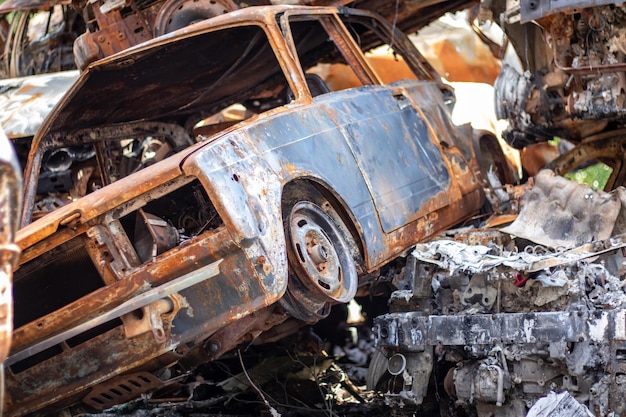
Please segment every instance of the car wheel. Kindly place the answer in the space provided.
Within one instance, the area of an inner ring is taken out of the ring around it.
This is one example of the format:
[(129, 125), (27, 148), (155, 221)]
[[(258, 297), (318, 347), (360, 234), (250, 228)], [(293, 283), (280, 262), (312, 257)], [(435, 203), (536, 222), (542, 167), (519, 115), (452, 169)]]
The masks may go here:
[(292, 208), (285, 222), (285, 227), (290, 274), (287, 292), (281, 301), (286, 310), (296, 318), (309, 322), (313, 322), (327, 316), (330, 311), (330, 306), (335, 303), (346, 303), (354, 297), (358, 284), (358, 275), (348, 242), (350, 238), (344, 232), (346, 226), (337, 223), (321, 206), (309, 201), (298, 201)]
[(238, 6), (231, 0), (168, 0), (162, 6), (155, 20), (154, 29), (154, 36), (157, 37), (177, 30), (197, 22), (224, 14), (238, 9)]

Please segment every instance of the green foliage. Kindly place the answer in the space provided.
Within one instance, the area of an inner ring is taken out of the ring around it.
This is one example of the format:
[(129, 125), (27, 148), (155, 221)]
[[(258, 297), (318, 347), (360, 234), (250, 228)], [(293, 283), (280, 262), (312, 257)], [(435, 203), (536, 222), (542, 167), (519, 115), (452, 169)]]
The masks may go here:
[(612, 172), (612, 168), (602, 163), (597, 163), (597, 164), (571, 172), (566, 174), (565, 177), (575, 182), (582, 184), (587, 184), (593, 188), (603, 190)]

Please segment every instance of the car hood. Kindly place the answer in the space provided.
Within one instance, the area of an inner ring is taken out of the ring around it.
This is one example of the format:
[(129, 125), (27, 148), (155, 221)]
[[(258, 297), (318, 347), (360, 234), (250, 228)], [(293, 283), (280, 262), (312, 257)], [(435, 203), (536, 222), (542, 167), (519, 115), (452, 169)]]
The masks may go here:
[[(262, 91), (276, 78), (275, 67), (270, 60), (276, 60), (274, 53), (263, 39), (258, 15), (264, 8), (249, 8), (204, 21), (152, 40), (92, 64), (83, 71), (76, 82), (48, 119), (39, 134), (40, 138), (52, 134), (104, 125), (110, 125), (149, 120), (175, 121), (183, 125), (190, 115), (220, 109), (226, 101), (235, 102), (238, 96), (250, 97), (250, 90)], [(252, 24), (232, 26), (224, 29), (220, 23), (247, 19)]]

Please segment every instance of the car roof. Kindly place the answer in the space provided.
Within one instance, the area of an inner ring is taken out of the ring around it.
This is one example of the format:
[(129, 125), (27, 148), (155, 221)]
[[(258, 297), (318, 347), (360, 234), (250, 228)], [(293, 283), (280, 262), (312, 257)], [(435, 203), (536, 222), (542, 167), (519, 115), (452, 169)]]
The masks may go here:
[(69, 71), (0, 80), (0, 125), (9, 138), (16, 139), (34, 136), (51, 110), (59, 101), (79, 76), (78, 70)]
[(257, 6), (243, 9), (200, 22), (151, 40), (91, 64), (80, 75), (76, 82), (48, 117), (37, 134), (36, 142), (49, 135), (103, 125), (111, 125), (143, 120), (164, 120), (181, 122), (190, 115), (202, 110), (222, 109), (224, 100), (231, 100), (239, 94), (250, 96), (250, 89), (261, 90), (271, 84), (272, 78), (283, 77), (276, 69), (274, 51), (264, 42), (259, 27), (276, 23), (276, 15), (288, 10), (305, 14), (330, 14), (338, 12), (336, 8), (292, 6)]

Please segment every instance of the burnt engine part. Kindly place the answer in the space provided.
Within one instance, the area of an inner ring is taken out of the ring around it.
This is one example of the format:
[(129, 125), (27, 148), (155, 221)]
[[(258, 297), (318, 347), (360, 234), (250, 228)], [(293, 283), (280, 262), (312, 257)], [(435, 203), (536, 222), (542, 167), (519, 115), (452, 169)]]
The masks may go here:
[[(625, 68), (626, 10), (623, 5), (592, 1), (579, 1), (562, 5), (551, 2), (523, 0), (516, 6), (511, 6), (502, 13), (505, 31), (515, 47), (523, 67), (522, 72), (506, 65), (495, 83), (496, 95), (496, 110), (499, 117), (508, 119), (511, 125), (502, 135), (514, 147), (521, 148), (531, 143), (549, 140), (557, 136), (576, 142), (610, 128), (612, 122), (622, 124), (626, 117), (625, 94)], [(492, 2), (499, 5), (504, 2)]]
[[(621, 235), (597, 246), (614, 245), (613, 249), (603, 254), (599, 263), (588, 262), (599, 254), (586, 252), (577, 260), (569, 254), (539, 253), (532, 254), (533, 261), (523, 266), (530, 253), (506, 254), (499, 265), (488, 272), (453, 267), (456, 263), (448, 258), (445, 250), (438, 249), (437, 267), (429, 267), (431, 274), (414, 280), (414, 287), (424, 280), (432, 282), (434, 311), (427, 315), (420, 311), (406, 311), (407, 307), (418, 300), (411, 289), (392, 295), (391, 313), (375, 318), (375, 332), (379, 347), (386, 354), (375, 360), (382, 362), (370, 369), (370, 388), (396, 387), (395, 393), (385, 394), (393, 401), (421, 404), (428, 399), (427, 391), (438, 388), (460, 407), (472, 408), (479, 416), (490, 415), (523, 416), (538, 399), (552, 391), (566, 391), (600, 415), (623, 412), (621, 398), (626, 392), (618, 370), (626, 369), (622, 354), (626, 344), (626, 298), (621, 281), (603, 265), (622, 265), (621, 249), (626, 246)], [(498, 257), (492, 248), (467, 246), (450, 241), (454, 248), (449, 253), (475, 253), (483, 265), (489, 265)], [(548, 270), (529, 272), (531, 265), (543, 265), (538, 258), (556, 265)], [(440, 377), (438, 383), (432, 378), (427, 389), (423, 385), (431, 375)], [(434, 356), (429, 366), (422, 358)], [(424, 253), (417, 249), (416, 255), (424, 259)]]
[[(393, 282), (397, 290), (390, 296), (390, 313), (376, 317), (374, 330), (379, 354), (373, 357), (368, 378), (368, 387), (383, 392), (388, 401), (398, 406), (440, 407), (442, 416), (453, 410), (479, 416), (523, 417), (541, 399), (554, 393), (568, 393), (572, 398), (551, 401), (578, 404), (583, 416), (589, 411), (597, 416), (622, 415), (626, 410), (623, 399), (626, 394), (625, 363), (626, 341), (626, 236), (623, 229), (623, 187), (609, 193), (594, 191), (543, 171), (534, 187), (526, 195), (525, 205), (514, 225), (499, 232), (483, 230), (448, 232), (454, 239), (441, 239), (416, 245), (403, 274)], [(568, 211), (574, 223), (596, 222), (597, 231), (583, 236), (562, 227), (559, 235), (553, 227), (552, 210)], [(529, 227), (543, 233), (539, 243), (527, 239)], [(583, 218), (577, 215), (576, 201), (585, 205)], [(512, 237), (506, 233), (521, 233), (522, 237)], [(600, 213), (608, 203), (613, 209)], [(594, 212), (600, 216), (591, 221)]]

